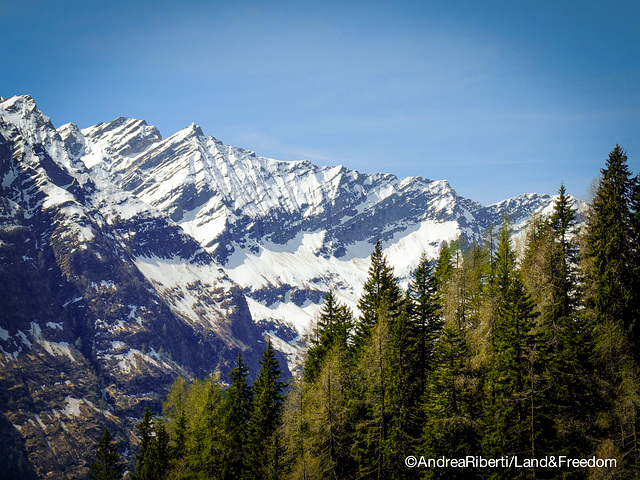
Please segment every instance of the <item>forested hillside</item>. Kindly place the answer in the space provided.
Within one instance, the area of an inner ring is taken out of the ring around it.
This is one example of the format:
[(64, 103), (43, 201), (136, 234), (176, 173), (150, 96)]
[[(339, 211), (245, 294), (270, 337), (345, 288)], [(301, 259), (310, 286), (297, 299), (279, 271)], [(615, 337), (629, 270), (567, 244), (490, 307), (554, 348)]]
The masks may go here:
[[(625, 151), (616, 145), (603, 167), (585, 226), (577, 229), (574, 207), (562, 184), (551, 215), (531, 217), (523, 246), (512, 243), (508, 216), (496, 230), (489, 229), (482, 245), (459, 242), (444, 244), (435, 263), (423, 254), (407, 291), (402, 290), (378, 242), (374, 250), (357, 317), (329, 291), (311, 338), (303, 377), (287, 386), (280, 382), (280, 368), (269, 343), (253, 386), (247, 384), (248, 371), (240, 356), (230, 378), (210, 379), (188, 385), (179, 378), (155, 419), (149, 411), (138, 428), (142, 446), (137, 456), (136, 479), (186, 478), (272, 479), (428, 478), (467, 479), (560, 478), (639, 478), (640, 338), (639, 294), (640, 178), (631, 176)], [(102, 454), (92, 468), (94, 478), (118, 478), (98, 475), (110, 461)], [(430, 459), (466, 459), (446, 466), (424, 465)], [(479, 465), (480, 459), (505, 460)], [(108, 438), (97, 452), (107, 451)]]

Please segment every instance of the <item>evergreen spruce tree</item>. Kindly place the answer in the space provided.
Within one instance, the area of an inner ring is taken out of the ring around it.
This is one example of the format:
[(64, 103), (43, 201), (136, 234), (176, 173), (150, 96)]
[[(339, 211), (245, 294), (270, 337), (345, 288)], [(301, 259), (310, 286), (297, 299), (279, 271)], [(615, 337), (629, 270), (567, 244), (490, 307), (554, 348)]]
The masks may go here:
[(236, 366), (229, 374), (232, 384), (225, 392), (224, 399), (224, 430), (226, 438), (226, 455), (224, 467), (223, 479), (238, 479), (242, 477), (245, 466), (247, 431), (253, 406), (253, 392), (247, 381), (249, 371), (239, 352), (236, 362)]
[(358, 470), (357, 477), (383, 479), (390, 478), (391, 470), (390, 465), (391, 457), (388, 439), (389, 433), (391, 406), (389, 394), (390, 381), (389, 360), (392, 320), (389, 310), (383, 302), (379, 307), (377, 319), (362, 346), (355, 370), (358, 390), (351, 403), (356, 407), (352, 415), (355, 423), (355, 430), (353, 451)]
[(493, 274), (492, 279), (492, 289), (494, 294), (500, 299), (504, 299), (514, 279), (516, 262), (516, 255), (512, 248), (510, 239), (511, 231), (511, 224), (509, 218), (505, 217), (500, 230), (498, 238), (498, 244), (495, 252)]
[(140, 453), (136, 455), (136, 464), (134, 478), (137, 480), (153, 480), (152, 473), (152, 442), (154, 434), (153, 415), (146, 405), (143, 419), (138, 423), (137, 428), (140, 441)]
[(595, 356), (594, 383), (599, 386), (597, 391), (599, 410), (599, 432), (595, 432), (598, 450), (611, 443), (623, 458), (624, 466), (622, 472), (628, 472), (640, 468), (640, 386), (640, 373), (638, 364), (640, 360), (640, 335), (638, 277), (637, 232), (637, 190), (636, 179), (631, 177), (627, 164), (627, 155), (621, 147), (617, 145), (607, 159), (592, 205), (587, 224), (583, 262), (585, 278), (585, 314), (588, 318), (589, 333)]
[[(449, 458), (461, 458), (478, 453), (478, 443), (479, 425), (474, 394), (473, 378), (470, 373), (469, 361), (470, 357), (469, 350), (464, 333), (454, 321), (448, 321), (441, 332), (434, 351), (433, 368), (430, 372), (424, 395), (425, 420), (423, 425), (422, 450), (427, 458), (435, 458), (443, 456)], [(430, 469), (425, 472), (427, 478), (454, 478), (467, 479), (474, 478), (475, 471), (471, 469)]]
[(116, 446), (112, 443), (112, 439), (109, 430), (105, 427), (105, 431), (98, 445), (96, 453), (96, 461), (90, 465), (89, 476), (90, 480), (117, 480), (121, 479), (124, 471), (124, 466), (120, 461)]
[(325, 358), (334, 346), (347, 350), (353, 325), (353, 316), (351, 310), (338, 302), (333, 291), (330, 290), (326, 295), (317, 323), (315, 336), (310, 339), (310, 346), (307, 353), (307, 359), (305, 363), (304, 376), (305, 381), (309, 382), (313, 380), (320, 369)]
[(421, 350), (427, 348), (429, 358), (432, 352), (432, 342), (436, 341), (431, 336), (430, 329), (439, 327), (435, 325), (416, 325), (408, 306), (410, 302), (409, 297), (405, 303), (405, 308), (389, 328), (389, 340), (383, 353), (384, 364), (383, 372), (386, 377), (387, 405), (388, 423), (385, 450), (388, 460), (388, 478), (418, 478), (418, 471), (407, 471), (403, 461), (408, 452), (415, 451), (419, 445), (423, 418), (421, 406), (422, 394), (427, 367), (423, 364), (420, 355)]
[(171, 456), (169, 444), (170, 442), (170, 438), (165, 426), (164, 422), (155, 421), (155, 435), (152, 439), (148, 465), (148, 478), (152, 478), (156, 480), (161, 480), (166, 479), (169, 471)]
[(431, 359), (434, 343), (442, 326), (440, 299), (436, 277), (432, 266), (425, 252), (423, 252), (408, 289), (408, 299), (405, 303), (407, 306), (410, 319), (409, 333), (418, 369), (413, 373), (420, 389), (423, 391), (426, 378), (426, 372)]
[(387, 263), (386, 258), (382, 252), (381, 243), (377, 241), (371, 257), (371, 263), (366, 281), (363, 287), (364, 292), (358, 303), (358, 307), (361, 313), (360, 321), (356, 325), (354, 340), (355, 352), (359, 352), (370, 334), (371, 330), (378, 320), (381, 306), (384, 305), (388, 315), (394, 318), (400, 313), (403, 298), (392, 268)]
[[(536, 458), (536, 440), (541, 434), (540, 419), (536, 412), (543, 393), (539, 387), (537, 340), (534, 324), (535, 314), (533, 302), (525, 290), (516, 267), (515, 256), (509, 239), (509, 223), (505, 219), (500, 233), (496, 255), (492, 289), (498, 310), (491, 329), (491, 353), (485, 382), (483, 403), (484, 431), (482, 438), (482, 453), (487, 456), (518, 455)], [(506, 470), (495, 473), (495, 478), (512, 478), (515, 472)]]
[(245, 474), (246, 478), (257, 479), (263, 479), (280, 469), (280, 476), (284, 467), (282, 463), (283, 447), (280, 437), (276, 438), (281, 422), (283, 402), (284, 401), (283, 390), (286, 384), (280, 381), (281, 373), (280, 367), (270, 340), (261, 360), (261, 369), (253, 385), (254, 400), (247, 438), (248, 468)]
[(423, 251), (406, 296), (403, 311), (392, 325), (390, 331), (390, 339), (386, 353), (390, 403), (389, 449), (391, 456), (392, 476), (407, 476), (418, 472), (397, 471), (403, 466), (403, 455), (410, 451), (414, 451), (419, 447), (424, 419), (422, 400), (429, 373), (433, 365), (433, 349), (442, 326), (440, 298), (433, 266)]
[(592, 308), (594, 326), (606, 326), (608, 322), (620, 321), (624, 330), (628, 332), (632, 345), (640, 347), (640, 321), (637, 321), (638, 305), (638, 294), (633, 287), (638, 260), (634, 252), (634, 216), (632, 211), (633, 205), (634, 181), (631, 177), (627, 164), (627, 155), (620, 146), (616, 146), (607, 159), (605, 168), (601, 170), (601, 180), (591, 207), (591, 212), (588, 220), (585, 257), (588, 265), (587, 272), (590, 287), (588, 300)]
[(585, 374), (589, 371), (584, 362), (589, 360), (580, 358), (580, 353), (590, 357), (589, 344), (582, 336), (581, 322), (574, 305), (576, 300), (571, 259), (573, 247), (566, 233), (569, 223), (559, 227), (554, 217), (563, 203), (562, 189), (556, 203), (556, 213), (547, 220), (537, 215), (531, 220), (527, 233), (527, 242), (520, 272), (524, 283), (535, 305), (534, 329), (536, 334), (536, 369), (533, 373), (533, 385), (537, 391), (544, 391), (544, 399), (535, 404), (538, 435), (535, 448), (541, 455), (562, 454), (575, 456), (584, 451), (585, 429), (589, 417), (585, 407), (589, 401), (589, 389)]
[[(533, 328), (534, 312), (534, 305), (517, 276), (512, 276), (509, 286), (502, 303), (499, 316), (494, 324), (493, 335), (494, 340), (493, 353), (484, 387), (484, 418), (483, 453), (488, 456), (517, 455), (532, 458), (536, 458), (536, 439), (542, 434), (539, 426), (540, 420), (536, 414), (538, 403), (542, 401), (542, 391), (538, 384), (537, 370), (539, 361), (537, 357), (536, 340)], [(505, 471), (503, 475), (496, 478), (512, 478), (513, 472)]]
[(436, 267), (434, 273), (436, 283), (438, 291), (442, 292), (443, 291), (453, 272), (453, 266), (451, 261), (452, 253), (448, 243), (446, 241), (442, 244), (436, 264)]

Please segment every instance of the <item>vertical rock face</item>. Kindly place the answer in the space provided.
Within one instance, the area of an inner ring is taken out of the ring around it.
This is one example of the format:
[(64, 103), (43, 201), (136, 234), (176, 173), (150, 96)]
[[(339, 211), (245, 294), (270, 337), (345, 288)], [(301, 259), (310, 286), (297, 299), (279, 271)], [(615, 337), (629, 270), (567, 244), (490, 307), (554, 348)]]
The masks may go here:
[(239, 351), (244, 354), (254, 375), (268, 335), (279, 349), (283, 366), (300, 364), (303, 347), (300, 338), (331, 287), (342, 301), (354, 307), (367, 273), (369, 254), (379, 238), (400, 279), (407, 279), (423, 250), (435, 257), (442, 242), (462, 236), (468, 241), (481, 241), (486, 229), (508, 213), (519, 230), (532, 212), (552, 208), (552, 196), (524, 195), (487, 207), (457, 195), (447, 182), (416, 177), (403, 179), (387, 174), (364, 174), (341, 167), (321, 167), (306, 161), (281, 162), (221, 143), (193, 124), (165, 139), (145, 121), (123, 118), (84, 129), (69, 123), (56, 130), (31, 97), (0, 99), (0, 406), (0, 465), (8, 457), (17, 478), (72, 478), (85, 476), (92, 452), (106, 425), (115, 434), (122, 452), (133, 450), (135, 425), (146, 403), (158, 413), (161, 399), (178, 374), (188, 378), (219, 374), (223, 381)]

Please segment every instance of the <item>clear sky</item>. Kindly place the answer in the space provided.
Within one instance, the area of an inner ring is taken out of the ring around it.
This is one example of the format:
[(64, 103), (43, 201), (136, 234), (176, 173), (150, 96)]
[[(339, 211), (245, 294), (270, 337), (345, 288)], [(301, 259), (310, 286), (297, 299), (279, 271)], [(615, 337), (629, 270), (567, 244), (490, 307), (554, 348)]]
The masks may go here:
[(402, 176), (417, 175), (433, 179), (447, 179), (458, 193), (488, 205), (523, 192), (555, 193), (562, 180), (571, 194), (582, 198), (616, 142), (627, 149), (631, 171), (640, 170), (640, 1), (563, 0), (441, 1), (242, 1), (62, 1), (0, 0), (0, 96), (30, 93), (56, 126), (72, 121), (82, 128), (121, 116), (145, 119), (166, 137), (193, 122), (224, 143), (256, 151), (260, 155), (283, 160), (307, 159), (322, 165), (343, 165), (364, 172), (382, 171)]

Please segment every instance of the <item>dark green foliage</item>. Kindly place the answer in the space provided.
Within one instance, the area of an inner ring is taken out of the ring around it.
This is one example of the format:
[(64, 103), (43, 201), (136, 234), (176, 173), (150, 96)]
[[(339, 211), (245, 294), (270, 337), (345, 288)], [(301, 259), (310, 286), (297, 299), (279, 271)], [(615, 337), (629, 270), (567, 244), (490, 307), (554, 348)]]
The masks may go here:
[(157, 480), (161, 480), (165, 478), (169, 469), (171, 455), (169, 446), (170, 438), (163, 422), (156, 422), (155, 429), (155, 435), (152, 441), (149, 459), (149, 477)]
[(98, 445), (96, 453), (96, 461), (90, 465), (89, 478), (93, 480), (117, 480), (121, 479), (125, 469), (123, 464), (120, 461), (119, 455), (117, 451), (117, 447), (112, 443), (112, 439), (109, 430), (106, 429)]
[(163, 422), (154, 420), (152, 413), (146, 405), (143, 418), (138, 424), (138, 433), (140, 441), (140, 453), (136, 455), (136, 467), (134, 477), (137, 480), (160, 480), (164, 479), (168, 472), (170, 467), (171, 453), (169, 445), (170, 441), (170, 437)]
[(498, 236), (498, 243), (493, 262), (493, 273), (491, 280), (492, 293), (501, 301), (505, 298), (514, 279), (516, 260), (516, 256), (511, 246), (510, 236), (511, 234), (511, 224), (509, 218), (505, 217)]
[(609, 155), (605, 168), (601, 170), (602, 177), (592, 205), (588, 222), (585, 257), (588, 265), (587, 272), (590, 287), (587, 300), (593, 306), (594, 324), (601, 325), (612, 319), (622, 322), (623, 329), (628, 332), (634, 345), (640, 346), (640, 324), (636, 321), (638, 312), (638, 295), (633, 280), (637, 271), (638, 260), (634, 247), (634, 229), (635, 215), (633, 215), (635, 183), (628, 170), (626, 154), (618, 144)]
[(238, 354), (236, 366), (229, 374), (232, 384), (226, 391), (224, 397), (224, 429), (226, 436), (226, 448), (227, 456), (225, 461), (223, 478), (234, 479), (241, 478), (245, 468), (244, 462), (246, 455), (245, 447), (247, 439), (247, 430), (249, 426), (253, 403), (253, 392), (247, 381), (249, 373), (247, 365), (243, 361), (241, 354)]
[(254, 402), (247, 437), (248, 469), (246, 473), (246, 478), (276, 478), (281, 475), (284, 468), (282, 461), (283, 452), (278, 430), (281, 424), (282, 412), (284, 398), (283, 391), (286, 385), (279, 380), (282, 373), (272, 345), (270, 339), (261, 361), (261, 369), (253, 385)]
[[(478, 441), (477, 437), (479, 428), (478, 413), (475, 409), (475, 400), (473, 394), (473, 381), (469, 364), (469, 349), (463, 332), (455, 322), (448, 322), (442, 330), (434, 351), (433, 365), (424, 394), (424, 405), (425, 417), (422, 450), (428, 458), (437, 458), (444, 455), (448, 458), (461, 458), (478, 451), (477, 445)], [(427, 472), (427, 478), (472, 478), (469, 469), (431, 469)]]
[(510, 280), (509, 288), (506, 292), (499, 316), (494, 325), (494, 343), (493, 354), (484, 388), (485, 395), (484, 408), (486, 426), (483, 439), (483, 450), (485, 454), (498, 457), (505, 454), (528, 455), (535, 459), (535, 438), (537, 434), (537, 419), (533, 413), (539, 392), (536, 385), (536, 338), (533, 331), (534, 306), (519, 279), (515, 277)]
[(452, 253), (450, 248), (447, 242), (444, 242), (441, 247), (434, 274), (436, 283), (440, 291), (447, 284), (453, 272), (453, 265), (451, 261)]
[(405, 303), (408, 314), (410, 318), (408, 329), (411, 343), (407, 346), (415, 357), (415, 363), (418, 367), (418, 371), (413, 372), (422, 391), (423, 390), (427, 367), (431, 361), (434, 341), (442, 327), (440, 297), (438, 290), (438, 282), (431, 264), (425, 253), (423, 252), (409, 287), (407, 299)]
[(152, 473), (153, 468), (152, 461), (152, 444), (154, 427), (153, 426), (153, 414), (146, 405), (143, 418), (138, 424), (138, 433), (140, 441), (140, 450), (139, 454), (136, 454), (136, 466), (134, 478), (137, 480), (153, 480)]
[(315, 377), (322, 366), (324, 360), (331, 349), (335, 346), (346, 351), (350, 341), (353, 324), (353, 316), (351, 310), (338, 302), (333, 291), (329, 291), (325, 297), (325, 301), (321, 309), (319, 318), (316, 327), (316, 333), (310, 340), (310, 346), (307, 353), (307, 361), (305, 362), (304, 377), (306, 381), (312, 381)]
[(372, 478), (390, 478), (390, 468), (389, 421), (391, 416), (390, 377), (392, 373), (390, 369), (391, 333), (391, 316), (384, 303), (379, 308), (379, 317), (371, 330), (367, 340), (363, 343), (355, 370), (358, 381), (352, 416), (355, 425), (353, 454), (358, 466), (358, 476)]
[(377, 241), (371, 257), (371, 263), (366, 281), (363, 287), (364, 293), (357, 304), (361, 314), (360, 320), (356, 326), (354, 340), (355, 351), (359, 352), (366, 341), (378, 319), (382, 304), (394, 316), (400, 313), (403, 298), (392, 268), (387, 263), (386, 258), (382, 252), (381, 243)]
[(535, 365), (533, 381), (533, 388), (545, 396), (534, 405), (538, 432), (535, 449), (542, 454), (563, 453), (567, 455), (576, 455), (585, 449), (588, 425), (593, 422), (585, 410), (585, 406), (593, 403), (592, 390), (589, 386), (589, 359), (593, 355), (576, 302), (578, 295), (576, 280), (575, 249), (570, 237), (572, 226), (573, 212), (561, 185), (553, 215), (547, 221), (537, 216), (530, 222), (525, 253), (520, 271), (524, 282), (534, 302), (537, 315), (534, 324), (536, 339)]
[(588, 321), (588, 335), (594, 354), (591, 361), (597, 374), (594, 378), (598, 387), (595, 391), (600, 421), (592, 433), (599, 449), (612, 439), (613, 446), (622, 456), (626, 465), (640, 468), (640, 440), (637, 433), (640, 429), (640, 375), (638, 362), (640, 357), (640, 315), (638, 284), (639, 265), (637, 220), (638, 194), (637, 179), (631, 177), (627, 164), (627, 154), (617, 145), (607, 159), (589, 215), (582, 262), (585, 276), (585, 315)]

